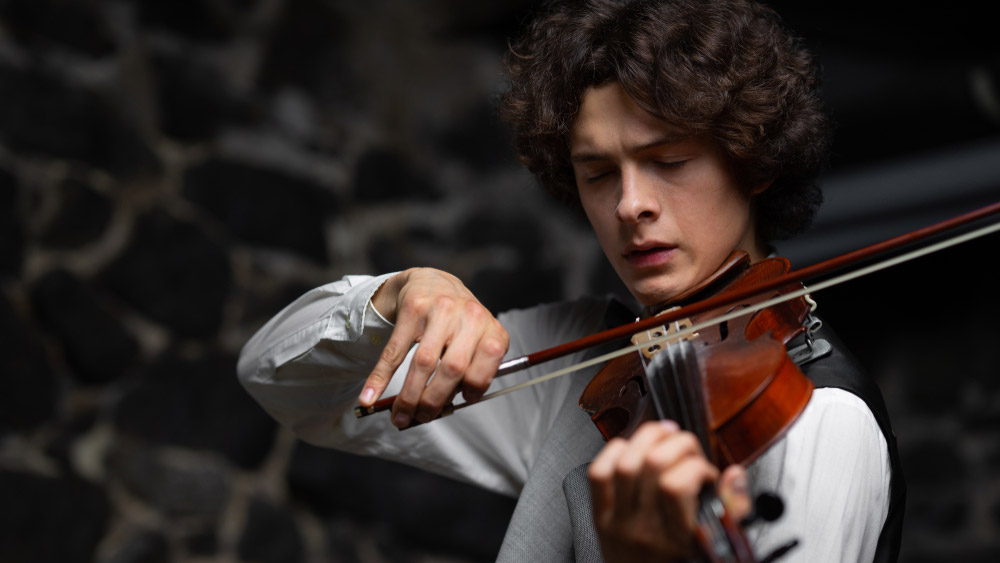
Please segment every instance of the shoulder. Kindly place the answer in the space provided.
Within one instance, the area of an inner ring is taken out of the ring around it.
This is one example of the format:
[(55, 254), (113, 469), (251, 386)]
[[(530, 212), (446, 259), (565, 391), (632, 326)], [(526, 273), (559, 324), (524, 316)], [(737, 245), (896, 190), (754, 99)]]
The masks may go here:
[(785, 502), (785, 513), (777, 522), (757, 532), (757, 547), (765, 552), (792, 538), (800, 539), (799, 556), (808, 561), (871, 561), (884, 523), (888, 514), (892, 473), (887, 443), (868, 405), (856, 395), (838, 388), (818, 388), (800, 417), (781, 441), (751, 466), (751, 478), (758, 490), (774, 490)]
[(815, 389), (807, 406), (792, 428), (789, 434), (801, 434), (815, 437), (823, 437), (823, 445), (817, 442), (810, 447), (835, 448), (839, 450), (860, 448), (865, 449), (885, 449), (885, 440), (873, 413), (866, 403), (857, 395), (841, 388), (826, 387)]
[[(825, 499), (821, 506), (841, 506), (846, 513), (861, 513), (869, 510), (877, 514), (888, 507), (891, 470), (888, 443), (868, 405), (856, 395), (841, 389), (831, 388), (815, 389), (809, 404), (787, 436), (786, 469), (798, 475), (799, 479), (809, 484), (810, 493)], [(886, 513), (882, 512), (876, 530), (880, 529)]]

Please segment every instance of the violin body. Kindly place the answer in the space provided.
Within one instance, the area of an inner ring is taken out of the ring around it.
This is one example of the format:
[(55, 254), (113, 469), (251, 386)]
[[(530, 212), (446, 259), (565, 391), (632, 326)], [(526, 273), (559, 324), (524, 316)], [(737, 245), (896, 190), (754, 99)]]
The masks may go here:
[[(785, 351), (784, 345), (806, 330), (804, 326), (810, 307), (802, 297), (699, 331), (690, 341), (697, 352), (689, 361), (697, 362), (698, 384), (704, 397), (708, 440), (707, 456), (721, 468), (734, 463), (747, 464), (765, 451), (791, 424), (808, 403), (813, 387)], [(580, 407), (587, 411), (605, 439), (630, 435), (642, 422), (657, 418), (651, 402), (646, 372), (649, 359), (661, 349), (649, 349), (640, 354), (622, 356), (607, 363), (586, 388), (580, 398)], [(790, 267), (785, 258), (770, 258), (751, 264), (744, 253), (735, 253), (707, 282), (670, 303), (675, 306), (711, 295), (736, 291), (786, 273)], [(710, 310), (690, 319), (691, 324), (713, 318), (732, 310), (759, 303), (797, 288), (789, 287), (762, 294), (721, 310)], [(648, 331), (653, 338), (670, 331), (670, 327)]]

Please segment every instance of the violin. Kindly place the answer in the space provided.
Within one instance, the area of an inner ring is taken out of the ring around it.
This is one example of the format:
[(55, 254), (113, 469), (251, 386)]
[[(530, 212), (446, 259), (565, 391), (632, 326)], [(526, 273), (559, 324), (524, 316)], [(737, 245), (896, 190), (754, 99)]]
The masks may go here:
[[(808, 401), (812, 387), (804, 377), (784, 376), (788, 363), (779, 358), (788, 342), (806, 331), (805, 322), (812, 307), (804, 296), (774, 305), (749, 315), (711, 325), (693, 334), (671, 339), (669, 335), (736, 309), (743, 308), (789, 292), (787, 287), (768, 293), (761, 293), (743, 301), (648, 329), (632, 336), (633, 344), (644, 345), (638, 353), (618, 357), (608, 362), (589, 383), (580, 398), (580, 407), (588, 413), (605, 439), (630, 435), (638, 425), (653, 414), (646, 376), (651, 360), (669, 345), (690, 341), (704, 357), (701, 361), (702, 369), (714, 375), (698, 385), (704, 388), (711, 438), (706, 441), (706, 452), (713, 461), (746, 464), (768, 448), (779, 429), (774, 426), (784, 419), (794, 419)], [(785, 258), (769, 258), (751, 265), (747, 253), (735, 252), (708, 280), (671, 303), (689, 299), (695, 301), (714, 294), (721, 295), (755, 285), (788, 272), (791, 267)], [(774, 413), (775, 409), (789, 413), (771, 417), (768, 427), (758, 432), (747, 430), (763, 412)], [(745, 373), (756, 366), (783, 376), (773, 381), (765, 374)], [(669, 337), (665, 343), (646, 344), (664, 335)], [(767, 334), (774, 343), (765, 344), (757, 340)], [(759, 406), (752, 405), (757, 400), (767, 401)], [(731, 429), (743, 427), (739, 433)]]
[[(637, 354), (623, 355), (608, 362), (586, 386), (579, 401), (606, 440), (631, 434), (643, 420), (670, 418), (697, 437), (708, 459), (721, 469), (733, 463), (747, 464), (764, 451), (788, 429), (807, 404), (814, 387), (786, 353), (785, 344), (803, 332), (811, 307), (803, 295), (742, 317), (712, 325), (683, 337), (669, 338), (697, 322), (789, 292), (788, 288), (779, 288), (772, 293), (763, 293), (719, 310), (709, 310), (692, 319), (683, 319), (633, 335), (632, 343), (643, 345)], [(728, 516), (712, 485), (706, 485), (700, 493), (695, 539), (707, 562), (750, 562), (757, 561), (740, 527)], [(771, 258), (752, 264), (744, 252), (734, 252), (721, 268), (700, 285), (671, 302), (702, 299), (706, 295), (725, 294), (789, 272), (790, 266), (785, 258)], [(666, 337), (665, 343), (647, 343)]]

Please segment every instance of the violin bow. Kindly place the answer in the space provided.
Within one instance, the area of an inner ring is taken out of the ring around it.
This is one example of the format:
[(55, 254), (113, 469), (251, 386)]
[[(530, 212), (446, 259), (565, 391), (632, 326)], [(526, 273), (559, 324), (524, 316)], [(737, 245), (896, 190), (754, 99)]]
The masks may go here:
[[(819, 277), (869, 259), (956, 229), (1000, 212), (1000, 201), (963, 214), (787, 273), (751, 287), (724, 293), (641, 320), (594, 334), (554, 347), (509, 360), (500, 364), (495, 377), (500, 377), (589, 348), (630, 336), (638, 332), (715, 309), (725, 307), (764, 293)], [(445, 406), (438, 418), (447, 416), (462, 408), (601, 363), (638, 350), (643, 347), (682, 337), (719, 323), (745, 315), (812, 293), (999, 231), (1000, 221), (836, 276), (817, 283), (697, 324), (680, 331), (636, 345), (632, 345), (567, 367), (510, 387), (488, 393), (475, 403), (450, 404)], [(368, 407), (356, 406), (354, 410), (356, 417), (361, 418), (392, 408), (396, 395), (380, 399)]]

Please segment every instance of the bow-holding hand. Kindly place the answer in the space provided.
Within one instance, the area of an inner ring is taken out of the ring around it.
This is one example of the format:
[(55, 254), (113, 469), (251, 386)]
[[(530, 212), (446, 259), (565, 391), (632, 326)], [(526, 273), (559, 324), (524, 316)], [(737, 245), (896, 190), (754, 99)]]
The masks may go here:
[(378, 399), (414, 344), (417, 345), (402, 388), (392, 407), (392, 424), (403, 429), (413, 421), (426, 422), (435, 418), (460, 390), (467, 401), (476, 401), (486, 392), (509, 345), (509, 334), (458, 278), (443, 271), (427, 268), (415, 268), (397, 274), (387, 280), (372, 296), (372, 304), (379, 313), (395, 327), (364, 387), (359, 400), (361, 406), (368, 407)]

